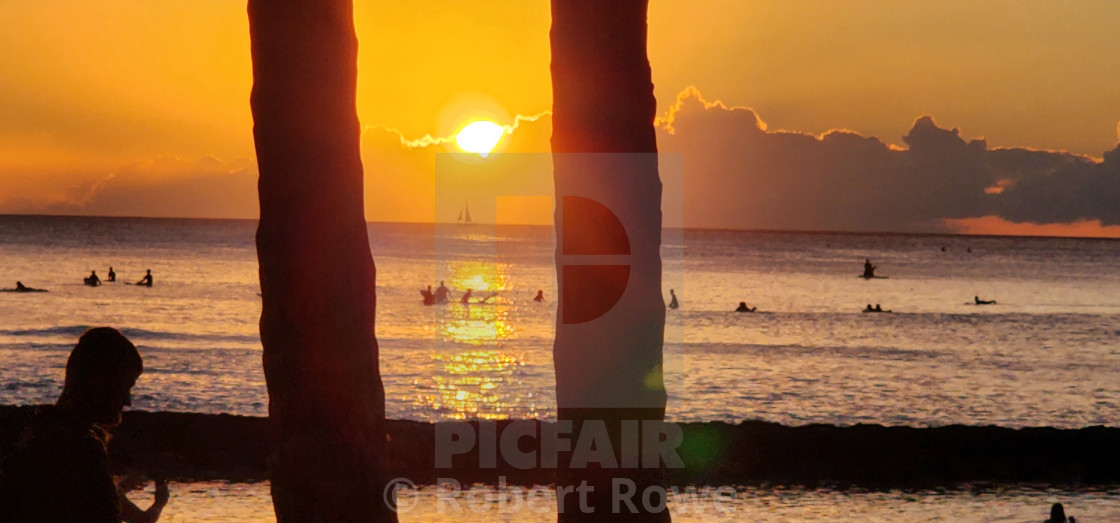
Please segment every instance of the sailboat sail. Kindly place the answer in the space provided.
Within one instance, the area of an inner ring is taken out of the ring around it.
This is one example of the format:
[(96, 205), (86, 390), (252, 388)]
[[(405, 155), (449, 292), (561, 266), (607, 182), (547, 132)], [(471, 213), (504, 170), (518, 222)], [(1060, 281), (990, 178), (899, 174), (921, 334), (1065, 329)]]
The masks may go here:
[(472, 223), (472, 218), (470, 212), (468, 203), (465, 199), (464, 203), (464, 207), (460, 211), (457, 219), (457, 223), (462, 224), (468, 224)]

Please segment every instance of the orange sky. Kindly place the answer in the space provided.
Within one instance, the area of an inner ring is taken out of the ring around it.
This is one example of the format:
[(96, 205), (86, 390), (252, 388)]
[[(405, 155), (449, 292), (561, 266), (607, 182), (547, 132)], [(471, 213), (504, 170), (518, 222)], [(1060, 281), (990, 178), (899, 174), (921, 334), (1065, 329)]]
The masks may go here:
[[(1058, 2), (1047, 0), (852, 0), (832, 3), (813, 0), (651, 0), (649, 49), (657, 98), (664, 111), (685, 87), (695, 84), (707, 97), (753, 108), (770, 129), (820, 134), (840, 127), (899, 146), (917, 116), (932, 114), (940, 126), (960, 129), (962, 138), (986, 138), (989, 147), (1027, 147), (1063, 150), (1098, 158), (1116, 145), (1120, 106), (1120, 64), (1114, 40), (1120, 32), (1120, 3), (1109, 0)], [(252, 174), (253, 152), (248, 98), (251, 82), (247, 23), (244, 2), (192, 0), (70, 2), (41, 0), (7, 4), (0, 26), (0, 212), (40, 212), (88, 204), (99, 187), (128, 182), (131, 195), (162, 184), (186, 186), (200, 172), (220, 182)], [(419, 149), (401, 148), (400, 140), (447, 136), (471, 118), (486, 117), (510, 126), (517, 115), (537, 115), (551, 107), (548, 41), (549, 3), (518, 0), (412, 0), (408, 2), (356, 2), (356, 22), (360, 44), (359, 116), (366, 129), (363, 141), (371, 198), (367, 215), (373, 220), (431, 220), (430, 196), (433, 190), (434, 153), (452, 150), (440, 145)], [(194, 216), (253, 216), (256, 204), (231, 180), (231, 190), (211, 207), (188, 204), (176, 213)], [(547, 152), (550, 129), (548, 117), (523, 123), (504, 146), (508, 152)], [(94, 213), (155, 215), (168, 206), (154, 199), (150, 209), (141, 203), (123, 207), (108, 201), (86, 208)]]

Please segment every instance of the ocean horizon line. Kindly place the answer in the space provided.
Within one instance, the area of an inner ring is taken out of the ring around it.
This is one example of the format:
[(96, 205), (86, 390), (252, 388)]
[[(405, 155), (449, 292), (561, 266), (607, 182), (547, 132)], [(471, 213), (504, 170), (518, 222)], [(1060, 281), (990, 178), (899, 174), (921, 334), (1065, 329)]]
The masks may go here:
[[(971, 234), (951, 232), (915, 232), (891, 230), (863, 231), (796, 229), (767, 229), (704, 227), (663, 227), (663, 230), (677, 230), (701, 232), (724, 232), (770, 234), (810, 235), (871, 236), (907, 236), (918, 237), (1036, 239), (1061, 239), (1107, 241), (1118, 241), (1120, 238), (1101, 236), (1069, 236), (986, 234)], [(12, 213), (0, 213), (0, 219), (17, 218), (35, 218), (73, 220), (91, 219), (111, 221), (128, 221), (132, 220), (178, 222), (257, 222), (258, 218), (198, 217), (119, 216), (66, 214)], [(494, 226), (526, 228), (553, 228), (552, 224), (532, 224), (475, 222), (464, 224), (451, 221), (432, 222), (404, 221), (366, 220), (367, 225), (401, 225), (420, 226), (453, 225), (467, 227)]]

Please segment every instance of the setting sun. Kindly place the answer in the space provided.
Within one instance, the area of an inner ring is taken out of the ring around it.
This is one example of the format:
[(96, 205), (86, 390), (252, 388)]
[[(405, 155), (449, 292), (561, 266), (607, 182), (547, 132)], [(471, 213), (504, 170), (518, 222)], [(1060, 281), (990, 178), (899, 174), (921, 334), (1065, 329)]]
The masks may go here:
[(466, 152), (478, 154), (485, 159), (499, 142), (506, 131), (505, 128), (491, 121), (479, 120), (468, 124), (461, 129), (455, 138), (456, 145)]

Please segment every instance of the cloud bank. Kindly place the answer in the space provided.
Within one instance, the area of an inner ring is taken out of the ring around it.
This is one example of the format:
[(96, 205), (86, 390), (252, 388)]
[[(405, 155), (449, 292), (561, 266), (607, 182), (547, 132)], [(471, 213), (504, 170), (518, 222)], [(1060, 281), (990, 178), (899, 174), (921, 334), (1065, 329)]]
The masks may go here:
[(684, 161), (685, 224), (694, 227), (819, 230), (887, 231), (947, 231), (958, 221), (992, 216), (1007, 222), (1036, 224), (1069, 223), (1098, 220), (1104, 227), (1120, 223), (1120, 147), (1105, 153), (1101, 160), (1063, 152), (1021, 148), (989, 149), (983, 139), (964, 140), (958, 129), (941, 128), (930, 116), (919, 117), (903, 140), (905, 148), (892, 147), (875, 137), (865, 137), (851, 131), (835, 130), (820, 135), (770, 130), (753, 110), (705, 100), (696, 88), (688, 88), (658, 121), (660, 151), (682, 153)]
[(205, 157), (192, 161), (168, 156), (145, 162), (127, 165), (101, 178), (90, 180), (68, 188), (50, 201), (34, 205), (30, 202), (17, 200), (0, 202), (0, 211), (14, 207), (17, 212), (30, 212), (46, 214), (202, 218), (254, 218), (259, 215), (256, 188), (257, 174), (255, 162), (247, 159), (225, 162), (213, 157)]

